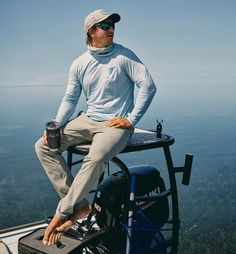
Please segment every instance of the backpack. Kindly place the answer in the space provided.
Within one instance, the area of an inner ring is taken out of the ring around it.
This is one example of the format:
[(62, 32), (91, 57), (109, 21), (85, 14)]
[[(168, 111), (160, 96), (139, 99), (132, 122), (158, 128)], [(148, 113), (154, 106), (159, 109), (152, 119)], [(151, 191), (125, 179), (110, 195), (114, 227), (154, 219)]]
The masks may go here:
[[(98, 187), (95, 194), (93, 202), (93, 208), (96, 220), (99, 227), (121, 226), (120, 222), (124, 216), (124, 204), (128, 201), (129, 197), (128, 183), (125, 174), (121, 171), (119, 171), (107, 177)], [(132, 175), (136, 175), (135, 196), (151, 196), (157, 194), (166, 190), (163, 179), (161, 178), (160, 173), (157, 169), (151, 166), (137, 166), (129, 168), (129, 170)], [(168, 199), (164, 198), (157, 201), (153, 201), (149, 203), (143, 212), (148, 218), (151, 221), (158, 227), (161, 228), (165, 224), (169, 216), (169, 212)], [(143, 206), (145, 204), (137, 204), (139, 205)]]

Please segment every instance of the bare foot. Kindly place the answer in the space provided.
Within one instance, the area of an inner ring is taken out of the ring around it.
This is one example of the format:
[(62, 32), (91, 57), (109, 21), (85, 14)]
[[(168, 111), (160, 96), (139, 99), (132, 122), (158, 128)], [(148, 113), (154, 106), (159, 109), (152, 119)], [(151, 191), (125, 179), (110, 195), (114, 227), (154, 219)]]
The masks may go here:
[(74, 213), (70, 218), (66, 220), (64, 219), (60, 219), (58, 215), (56, 213), (54, 216), (52, 220), (46, 230), (44, 235), (43, 242), (44, 245), (51, 245), (55, 243), (60, 239), (61, 235), (75, 224), (77, 220), (82, 218), (89, 214), (91, 210), (91, 205), (89, 204), (83, 208), (79, 210), (74, 212)]
[(60, 237), (59, 233), (56, 229), (56, 228), (61, 226), (64, 222), (65, 224), (65, 219), (61, 219), (56, 213), (45, 231), (43, 240), (43, 244), (46, 245), (50, 245), (55, 243)]

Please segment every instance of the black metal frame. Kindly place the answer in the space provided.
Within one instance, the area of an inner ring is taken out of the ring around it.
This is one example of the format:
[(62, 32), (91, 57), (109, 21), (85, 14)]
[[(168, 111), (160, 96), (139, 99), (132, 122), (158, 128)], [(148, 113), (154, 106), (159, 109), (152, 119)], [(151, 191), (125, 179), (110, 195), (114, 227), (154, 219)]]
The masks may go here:
[[(186, 154), (185, 163), (183, 167), (174, 167), (170, 150), (170, 146), (175, 142), (174, 138), (168, 135), (162, 134), (160, 138), (157, 138), (156, 132), (150, 131), (151, 140), (145, 140), (148, 142), (143, 142), (143, 139), (138, 139), (134, 142), (127, 145), (127, 147), (120, 153), (125, 153), (145, 150), (157, 148), (162, 148), (164, 152), (168, 173), (170, 186), (170, 190), (165, 191), (165, 193), (161, 193), (160, 195), (170, 196), (172, 204), (172, 219), (168, 222), (172, 224), (172, 236), (170, 242), (170, 247), (171, 251), (169, 253), (173, 254), (177, 252), (178, 248), (179, 234), (180, 224), (179, 213), (178, 196), (176, 180), (175, 173), (183, 173), (182, 184), (189, 185), (192, 164), (193, 154)], [(89, 146), (73, 146), (68, 149), (68, 153), (67, 162), (70, 168), (75, 165), (82, 162), (84, 159), (73, 162), (73, 154), (86, 155), (89, 150)], [(121, 169), (130, 180), (130, 175), (129, 170), (125, 163), (117, 157), (114, 157), (111, 161)], [(142, 201), (142, 197), (135, 197), (135, 201)], [(142, 133), (139, 133), (140, 137), (142, 137)]]

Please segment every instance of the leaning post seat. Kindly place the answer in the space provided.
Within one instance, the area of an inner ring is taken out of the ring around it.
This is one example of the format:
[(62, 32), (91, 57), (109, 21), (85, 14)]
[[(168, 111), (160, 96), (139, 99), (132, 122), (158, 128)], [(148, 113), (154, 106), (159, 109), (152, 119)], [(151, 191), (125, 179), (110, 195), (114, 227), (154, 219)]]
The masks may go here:
[[(157, 133), (155, 131), (151, 131), (139, 128), (135, 128), (134, 132), (128, 144), (121, 152), (121, 153), (125, 153), (134, 152), (152, 149), (159, 148), (169, 147), (171, 145), (175, 142), (174, 138), (168, 135), (164, 134), (161, 135), (161, 137), (157, 137)], [(67, 163), (70, 169), (71, 167), (75, 165), (80, 163), (84, 160), (83, 159), (77, 160), (73, 160), (73, 155), (81, 155), (83, 156), (88, 154), (91, 144), (92, 143), (84, 143), (86, 144), (75, 145), (68, 148), (67, 152)]]
[[(138, 166), (139, 170), (136, 189), (135, 204), (150, 203), (155, 205), (148, 206), (151, 208), (145, 210), (147, 217), (157, 219), (159, 222), (159, 227), (160, 229), (166, 220), (171, 230), (171, 236), (166, 247), (172, 250), (168, 253), (176, 254), (178, 249), (180, 223), (179, 216), (178, 198), (176, 178), (176, 174), (183, 174), (182, 184), (189, 185), (193, 158), (193, 154), (186, 154), (184, 166), (174, 166), (170, 149), (170, 146), (175, 143), (175, 139), (171, 136), (154, 131), (147, 130), (139, 128), (136, 128), (128, 144), (120, 153), (138, 152), (153, 149), (160, 148), (164, 153), (169, 180), (169, 188), (165, 191), (165, 186), (163, 181), (159, 179), (160, 186), (159, 186), (148, 194), (148, 188), (152, 189), (152, 178), (158, 179), (159, 171), (155, 172), (153, 167), (149, 166)], [(123, 207), (122, 200), (115, 194), (110, 195), (118, 205), (115, 209), (110, 210), (106, 209), (106, 213), (98, 213), (97, 219), (99, 224), (105, 226), (116, 225), (118, 220), (117, 219), (122, 212)], [(83, 158), (76, 161), (73, 157), (73, 155), (82, 155), (82, 157), (88, 154), (91, 144), (92, 143), (86, 143), (88, 144), (76, 145), (68, 148), (67, 161), (69, 168), (83, 161)], [(133, 169), (126, 166), (124, 162), (117, 157), (115, 157), (110, 160), (122, 171), (126, 178), (130, 178), (130, 170), (136, 172), (137, 168)], [(110, 182), (105, 188), (105, 190), (109, 189), (110, 184), (114, 192), (113, 183), (118, 184), (117, 178), (121, 177), (118, 172), (118, 176), (111, 175)], [(127, 189), (126, 185), (121, 185), (120, 189), (123, 189), (124, 195)], [(171, 210), (169, 220), (169, 209), (168, 202), (169, 200)], [(143, 176), (142, 171), (148, 173)], [(111, 181), (112, 180), (115, 176), (115, 180)], [(103, 180), (101, 176), (101, 181)]]

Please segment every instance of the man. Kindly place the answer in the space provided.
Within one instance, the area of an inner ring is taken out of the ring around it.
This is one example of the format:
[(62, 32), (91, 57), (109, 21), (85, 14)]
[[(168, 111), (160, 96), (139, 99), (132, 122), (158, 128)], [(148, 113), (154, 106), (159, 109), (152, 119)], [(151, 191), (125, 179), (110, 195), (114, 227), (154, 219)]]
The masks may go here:
[[(113, 42), (115, 27), (115, 23), (120, 22), (120, 15), (116, 13), (110, 14), (103, 10), (99, 9), (88, 15), (85, 20), (85, 32), (87, 36), (88, 51), (74, 61), (71, 66), (67, 88), (55, 120), (63, 126), (63, 133), (59, 152), (54, 152), (50, 151), (47, 145), (47, 137), (45, 131), (43, 136), (36, 144), (36, 152), (48, 176), (61, 198), (55, 214), (44, 235), (43, 243), (50, 245), (55, 243), (60, 237), (62, 233), (74, 224), (76, 220), (90, 213), (91, 207), (86, 198), (93, 185), (96, 184), (100, 176), (104, 172), (107, 162), (125, 148), (133, 132), (135, 126), (149, 106), (155, 93), (156, 89), (152, 79), (146, 68), (132, 51), (120, 45)], [(84, 159), (83, 164), (77, 175), (73, 177), (66, 163), (61, 154), (65, 150), (72, 145), (84, 143), (89, 141), (92, 142), (89, 153)], [(87, 106), (87, 112), (82, 114), (74, 120), (68, 122), (74, 111), (80, 96), (82, 90), (86, 98)], [(139, 88), (136, 100), (134, 102), (134, 89), (135, 85)]]

